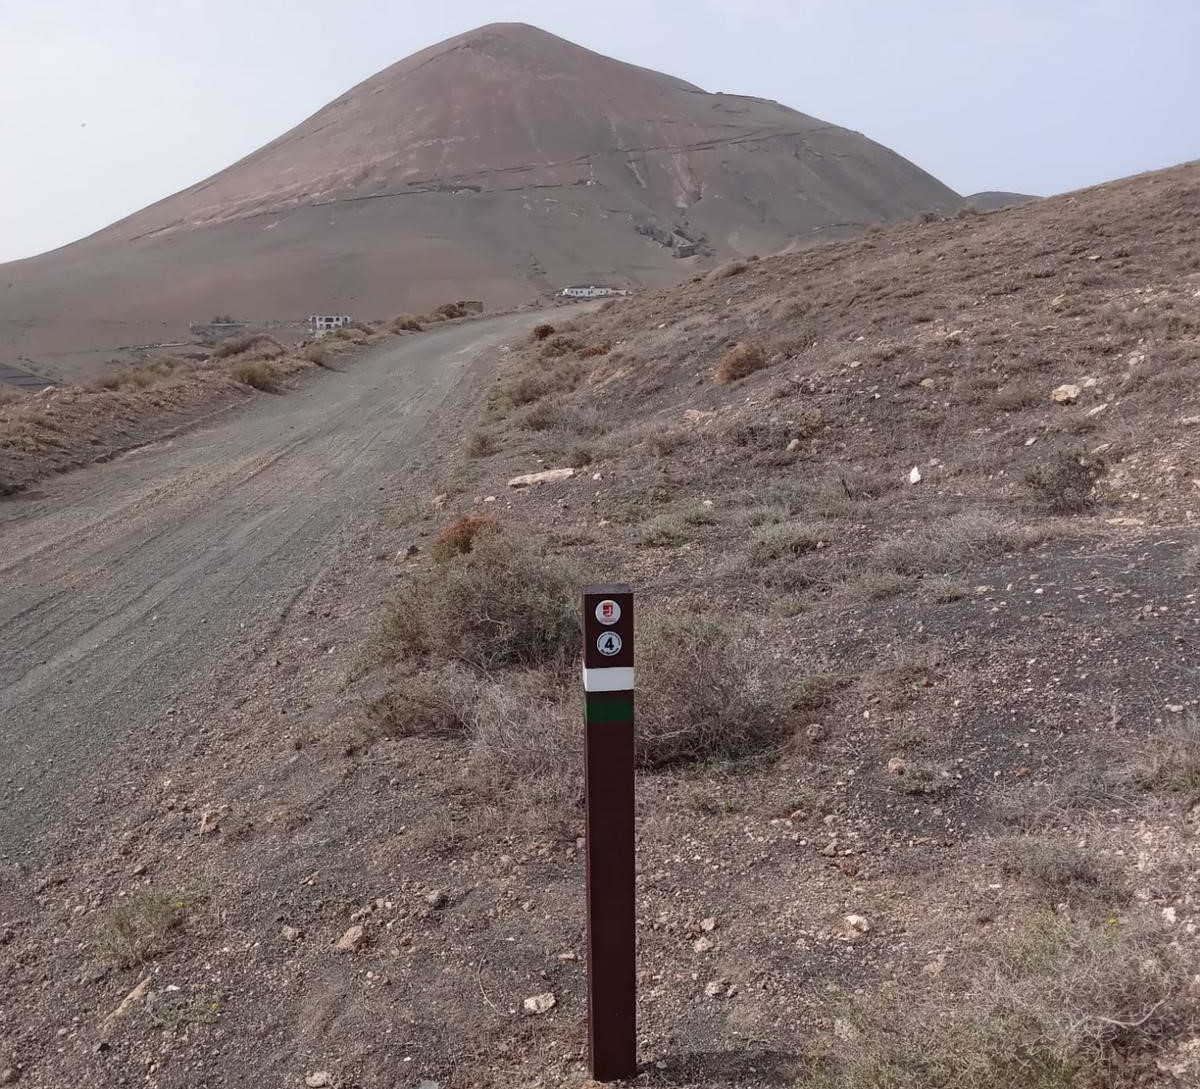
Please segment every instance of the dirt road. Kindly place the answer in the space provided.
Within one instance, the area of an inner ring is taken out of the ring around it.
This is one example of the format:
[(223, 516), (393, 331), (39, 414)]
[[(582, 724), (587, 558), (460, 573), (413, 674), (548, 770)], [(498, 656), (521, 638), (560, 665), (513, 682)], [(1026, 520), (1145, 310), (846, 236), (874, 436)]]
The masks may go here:
[[(288, 625), (296, 624), (357, 533), (418, 466), (439, 434), (453, 434), (494, 363), (493, 346), (531, 321), (525, 314), (458, 326), (374, 351), (342, 372), (317, 374), (299, 391), (255, 403), (181, 438), (51, 482), (36, 495), (0, 504), (0, 753), (5, 771), (0, 786), (0, 856), (6, 869), (27, 858), (31, 847), (68, 850), (104, 795), (139, 788), (173, 755), (169, 726), (206, 690), (235, 691), (247, 674), (247, 664), (267, 653)], [(0, 908), (13, 909), (14, 882), (0, 880)]]

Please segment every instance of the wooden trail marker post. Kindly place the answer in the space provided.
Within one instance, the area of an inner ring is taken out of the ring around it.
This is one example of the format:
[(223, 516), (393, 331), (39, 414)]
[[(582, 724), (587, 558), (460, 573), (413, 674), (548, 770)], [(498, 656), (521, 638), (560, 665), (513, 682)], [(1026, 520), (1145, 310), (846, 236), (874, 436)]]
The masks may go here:
[(588, 1035), (591, 1075), (598, 1082), (636, 1076), (635, 866), (634, 861), (634, 673), (633, 594), (628, 584), (584, 586), (582, 597), (584, 651), (586, 860), (588, 961)]

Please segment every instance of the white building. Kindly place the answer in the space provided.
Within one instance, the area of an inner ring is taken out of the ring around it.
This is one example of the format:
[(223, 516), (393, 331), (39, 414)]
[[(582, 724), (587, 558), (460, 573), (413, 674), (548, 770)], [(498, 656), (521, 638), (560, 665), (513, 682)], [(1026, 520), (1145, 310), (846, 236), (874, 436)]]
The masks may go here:
[(308, 321), (314, 335), (321, 336), (333, 330), (349, 325), (353, 319), (347, 315), (309, 315)]
[(565, 287), (561, 294), (566, 297), (579, 298), (592, 298), (622, 294), (618, 289), (603, 286), (591, 285), (578, 285)]

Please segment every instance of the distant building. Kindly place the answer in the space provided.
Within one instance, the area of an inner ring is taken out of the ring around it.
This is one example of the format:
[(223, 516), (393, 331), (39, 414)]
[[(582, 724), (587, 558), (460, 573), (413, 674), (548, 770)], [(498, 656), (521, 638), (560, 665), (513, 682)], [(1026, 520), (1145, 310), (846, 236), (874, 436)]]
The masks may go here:
[(592, 285), (577, 285), (564, 288), (561, 294), (566, 297), (579, 298), (593, 298), (621, 294), (619, 290), (611, 287)]
[(315, 336), (321, 336), (327, 333), (350, 324), (353, 319), (347, 315), (312, 315), (307, 318), (312, 332)]

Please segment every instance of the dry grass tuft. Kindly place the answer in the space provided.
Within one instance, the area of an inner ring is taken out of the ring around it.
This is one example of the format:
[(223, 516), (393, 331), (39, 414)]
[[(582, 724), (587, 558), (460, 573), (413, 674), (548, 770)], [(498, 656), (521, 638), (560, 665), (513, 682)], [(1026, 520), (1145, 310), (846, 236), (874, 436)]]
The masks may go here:
[(740, 342), (723, 355), (714, 374), (714, 381), (723, 384), (744, 378), (766, 366), (766, 357), (762, 349), (754, 343)]
[(1084, 903), (1097, 901), (1109, 907), (1127, 903), (1131, 895), (1121, 868), (1091, 850), (1072, 844), (1037, 836), (1014, 836), (996, 843), (996, 851), (1005, 874), (1023, 878), (1041, 890), (1051, 908), (1061, 902)]
[(752, 633), (732, 622), (685, 615), (676, 610), (650, 609), (637, 616), (639, 663), (637, 760), (644, 767), (659, 767), (681, 762), (744, 758), (766, 750), (778, 741), (788, 704), (779, 673), (764, 658)]
[(1172, 1035), (1185, 1032), (1193, 1017), (1187, 992), (1193, 967), (1162, 931), (1140, 921), (1112, 920), (1096, 925), (1046, 913), (1034, 916), (1002, 950), (984, 961), (965, 993), (916, 994), (893, 989), (884, 1000), (868, 1001), (848, 1011), (832, 1054), (815, 1059), (796, 1084), (801, 1089), (927, 1089), (934, 1086), (980, 1089), (1088, 1089), (1146, 1084), (1140, 1076)]
[(910, 576), (952, 573), (969, 569), (974, 564), (1026, 547), (1040, 540), (1039, 536), (1010, 522), (985, 512), (960, 512), (928, 525), (921, 530), (883, 542), (872, 551), (869, 561), (870, 569)]
[(556, 332), (555, 326), (549, 323), (540, 323), (535, 326), (531, 332), (531, 339), (535, 341), (543, 341), (547, 339)]
[(755, 567), (770, 563), (794, 558), (825, 547), (831, 539), (829, 531), (825, 527), (793, 522), (759, 525), (752, 533), (748, 549), (748, 560)]
[(1057, 514), (1083, 513), (1095, 503), (1095, 488), (1102, 471), (1102, 465), (1085, 457), (1060, 451), (1051, 460), (1028, 471), (1024, 481), (1044, 509)]
[(423, 328), (419, 321), (413, 315), (400, 315), (392, 320), (389, 325), (390, 332), (397, 334), (404, 332), (421, 332)]
[(176, 895), (170, 895), (150, 889), (138, 889), (122, 899), (104, 915), (98, 939), (98, 947), (104, 959), (123, 968), (142, 963), (167, 948), (169, 934), (181, 926), (185, 918), (186, 904)]
[(1169, 725), (1146, 743), (1134, 772), (1134, 780), (1143, 789), (1163, 794), (1184, 796), (1189, 803), (1200, 797), (1200, 717), (1189, 715)]
[(444, 563), (455, 556), (467, 554), (471, 551), (476, 540), (482, 534), (498, 532), (497, 519), (489, 515), (472, 513), (461, 516), (444, 526), (432, 543), (431, 554), (436, 561)]

